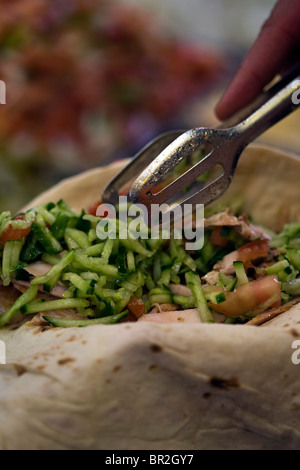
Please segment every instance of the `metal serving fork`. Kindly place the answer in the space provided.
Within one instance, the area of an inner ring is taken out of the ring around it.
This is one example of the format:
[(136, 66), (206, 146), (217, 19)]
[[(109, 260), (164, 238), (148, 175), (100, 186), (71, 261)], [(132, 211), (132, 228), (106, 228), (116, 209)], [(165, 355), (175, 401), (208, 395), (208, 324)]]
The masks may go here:
[[(129, 193), (130, 200), (135, 203), (143, 204), (151, 214), (151, 205), (167, 203), (172, 205), (172, 209), (178, 204), (208, 204), (222, 195), (230, 183), (239, 158), (244, 148), (257, 137), (293, 111), (300, 105), (300, 82), (299, 67), (287, 74), (262, 94), (249, 106), (234, 116), (230, 121), (226, 121), (216, 128), (197, 128), (186, 131), (182, 130), (176, 130), (162, 134), (145, 146), (115, 178), (106, 187), (102, 195), (103, 202), (117, 205), (120, 188), (132, 181)], [(192, 166), (170, 180), (171, 175), (182, 160), (189, 156), (201, 147), (205, 156), (200, 159)], [(195, 184), (199, 176), (219, 166), (219, 174), (205, 185)]]

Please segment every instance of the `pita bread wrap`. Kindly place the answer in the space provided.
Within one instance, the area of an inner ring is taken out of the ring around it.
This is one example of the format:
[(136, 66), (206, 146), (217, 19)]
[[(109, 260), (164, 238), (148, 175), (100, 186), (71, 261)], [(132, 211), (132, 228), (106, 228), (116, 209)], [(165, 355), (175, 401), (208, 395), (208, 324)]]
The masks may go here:
[[(143, 322), (88, 326), (84, 328), (59, 328), (35, 326), (28, 322), (17, 328), (7, 327), (0, 330), (0, 337), (6, 347), (6, 364), (0, 366), (0, 449), (7, 449), (236, 449), (297, 449), (300, 445), (300, 366), (291, 358), (297, 352), (294, 341), (300, 340), (300, 307), (296, 306), (261, 326), (214, 324), (162, 324)], [(251, 146), (243, 152), (231, 186), (224, 197), (240, 194), (245, 194), (245, 211), (253, 216), (255, 222), (277, 229), (283, 222), (300, 220), (300, 162), (297, 157), (266, 147)], [(121, 162), (107, 167), (92, 170), (64, 181), (32, 201), (27, 207), (62, 198), (77, 210), (89, 206), (98, 199), (105, 184), (125, 163)], [(10, 301), (3, 297), (3, 303)]]

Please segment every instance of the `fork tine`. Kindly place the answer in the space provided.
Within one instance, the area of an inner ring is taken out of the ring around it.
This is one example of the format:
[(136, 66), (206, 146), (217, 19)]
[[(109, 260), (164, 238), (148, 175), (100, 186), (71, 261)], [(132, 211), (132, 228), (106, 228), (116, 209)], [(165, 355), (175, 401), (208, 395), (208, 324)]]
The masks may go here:
[(193, 195), (182, 201), (180, 201), (180, 204), (202, 204), (207, 205), (213, 201), (221, 196), (226, 190), (231, 182), (232, 176), (226, 173), (225, 172), (208, 185), (201, 189)]
[[(177, 194), (192, 183), (201, 175), (210, 170), (218, 164), (221, 165), (221, 163), (216, 161), (212, 158), (213, 154), (213, 150), (208, 153), (204, 159), (197, 163), (188, 170), (183, 174), (179, 176), (165, 187), (157, 192), (155, 192), (155, 185), (151, 187), (148, 191), (146, 186), (144, 191), (140, 191), (139, 189), (138, 202), (142, 203), (147, 206), (147, 204), (159, 204), (163, 202), (167, 202), (175, 194)], [(136, 186), (132, 186), (131, 191), (133, 202), (135, 199), (135, 194)], [(139, 184), (136, 179), (135, 184)], [(159, 183), (159, 180), (156, 182)]]
[(118, 203), (119, 194), (119, 190), (145, 169), (150, 162), (152, 162), (155, 157), (174, 140), (186, 131), (182, 130), (175, 130), (173, 131), (169, 131), (161, 134), (148, 143), (136, 154), (126, 167), (119, 172), (108, 184), (104, 189), (102, 195), (102, 199), (104, 203), (109, 203), (114, 205)]
[[(170, 206), (164, 207), (164, 204), (159, 206), (161, 211), (165, 217), (167, 216), (168, 221), (168, 216), (171, 223), (175, 222), (176, 213), (176, 209), (180, 206), (192, 205), (193, 211), (197, 210), (196, 209), (196, 204), (208, 205), (216, 199), (220, 197), (226, 190), (231, 182), (232, 176), (226, 173), (224, 173), (208, 185), (198, 191), (191, 196), (181, 200), (177, 201)], [(151, 203), (148, 209), (148, 225), (152, 227), (153, 219), (153, 215), (151, 209)], [(157, 207), (153, 206), (155, 207), (154, 214), (154, 221), (155, 219), (155, 214), (157, 217)], [(157, 223), (161, 226), (162, 219)], [(190, 213), (188, 212), (188, 217), (190, 217)]]
[[(233, 175), (224, 174), (218, 177), (208, 185), (188, 197), (183, 198), (169, 205), (167, 204), (158, 205), (159, 209), (154, 206), (154, 212), (152, 212), (152, 207), (148, 208), (148, 225), (152, 224), (153, 216), (154, 220), (158, 210), (161, 211), (162, 216), (167, 218), (163, 220), (170, 220), (171, 223), (175, 223), (176, 219), (178, 216), (177, 208), (191, 206), (193, 215), (194, 215), (198, 205), (206, 206), (221, 196), (227, 189), (231, 181)], [(187, 213), (187, 217), (192, 216), (188, 209)], [(161, 225), (163, 219), (160, 219), (157, 224)], [(185, 225), (185, 212), (183, 212), (184, 216), (183, 222)]]
[[(202, 128), (198, 128), (189, 131), (183, 134), (162, 151), (153, 161), (138, 177), (133, 183), (131, 187), (130, 194), (131, 200), (136, 203), (142, 203), (149, 209), (151, 204), (165, 202), (172, 196), (194, 181), (199, 176), (219, 164), (223, 167), (221, 155), (217, 146), (220, 135), (223, 131), (218, 131)], [(211, 148), (209, 154), (180, 176), (159, 191), (154, 192), (157, 187), (174, 168), (179, 162), (196, 150), (203, 144), (210, 145), (212, 138), (217, 148)]]

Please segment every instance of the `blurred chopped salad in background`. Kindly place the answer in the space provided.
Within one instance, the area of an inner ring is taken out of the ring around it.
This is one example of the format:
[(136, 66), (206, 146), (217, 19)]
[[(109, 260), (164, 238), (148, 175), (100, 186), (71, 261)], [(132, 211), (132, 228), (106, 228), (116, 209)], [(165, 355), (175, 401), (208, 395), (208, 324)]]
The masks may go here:
[(1, 0), (0, 33), (0, 79), (6, 83), (6, 105), (0, 105), (0, 207), (16, 210), (33, 196), (59, 179), (89, 167), (105, 163), (119, 156), (129, 156), (153, 137), (175, 123), (179, 123), (180, 108), (186, 100), (207, 89), (224, 71), (223, 59), (219, 53), (174, 37), (151, 15), (142, 8), (101, 0), (76, 0), (70, 1), (44, 0)]

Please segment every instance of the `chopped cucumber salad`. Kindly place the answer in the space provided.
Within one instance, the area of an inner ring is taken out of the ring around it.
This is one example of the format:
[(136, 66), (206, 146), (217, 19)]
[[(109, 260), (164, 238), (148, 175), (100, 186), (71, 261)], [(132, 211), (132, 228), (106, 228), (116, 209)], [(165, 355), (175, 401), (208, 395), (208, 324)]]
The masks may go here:
[(206, 215), (204, 245), (199, 251), (187, 252), (184, 239), (176, 239), (171, 235), (169, 240), (162, 239), (135, 239), (130, 237), (129, 230), (127, 238), (99, 238), (97, 228), (100, 218), (83, 210), (78, 215), (64, 200), (37, 207), (13, 218), (8, 210), (0, 215), (1, 270), (2, 289), (11, 285), (21, 293), (12, 306), (0, 315), (0, 327), (10, 323), (16, 315), (38, 315), (50, 325), (58, 327), (83, 327), (96, 324), (112, 324), (122, 321), (137, 321), (151, 317), (153, 311), (163, 316), (166, 312), (195, 310), (200, 322), (246, 323), (263, 313), (286, 308), (300, 293), (300, 223), (292, 223), (285, 226), (280, 234), (275, 234), (254, 225), (243, 215), (238, 216), (228, 209)]

